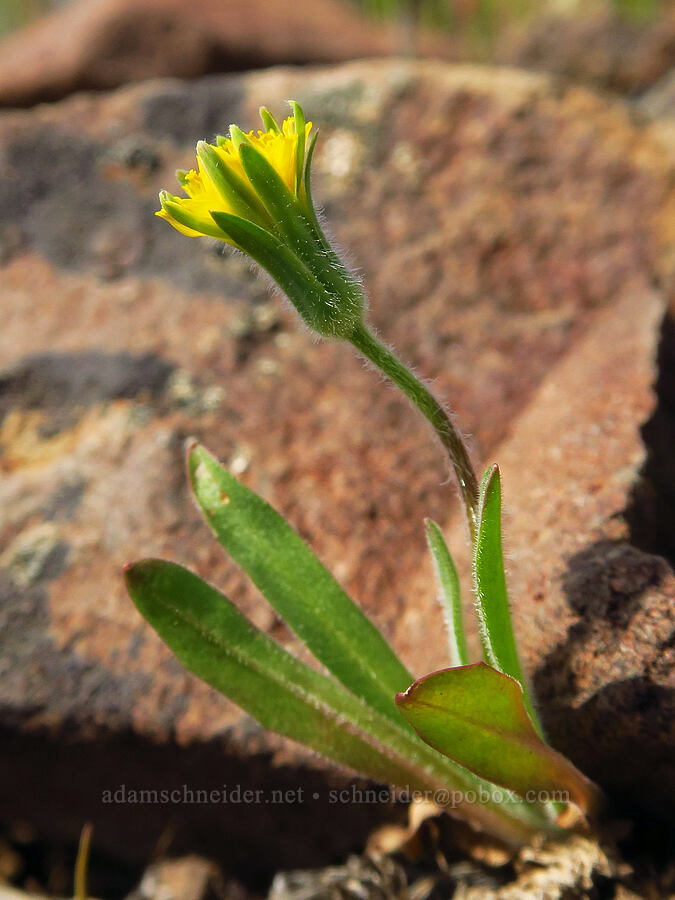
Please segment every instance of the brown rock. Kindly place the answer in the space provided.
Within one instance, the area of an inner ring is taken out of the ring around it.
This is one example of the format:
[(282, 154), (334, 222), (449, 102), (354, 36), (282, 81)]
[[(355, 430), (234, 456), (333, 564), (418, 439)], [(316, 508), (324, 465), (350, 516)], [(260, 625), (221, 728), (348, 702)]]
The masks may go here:
[(628, 94), (636, 94), (650, 87), (675, 64), (675, 15), (667, 3), (662, 10), (651, 15), (631, 16), (611, 8), (612, 4), (606, 4), (606, 9), (573, 9), (567, 14), (558, 15), (544, 14), (524, 26), (512, 29), (498, 44), (495, 57), (501, 62), (550, 72), (591, 85)]
[[(188, 5), (177, 0), (75, 0), (0, 42), (0, 106), (31, 106), (38, 102), (58, 100), (78, 90), (100, 90), (155, 77), (196, 78), (210, 73), (243, 71), (275, 65), (332, 62), (410, 52), (411, 39), (403, 24), (365, 18), (349, 0), (300, 0), (292, 5), (278, 0), (196, 0)], [(576, 8), (567, 14), (554, 15), (544, 10), (523, 18), (507, 11), (489, 52), (496, 62), (554, 73), (576, 81), (633, 95), (649, 88), (675, 64), (675, 17), (668, 7), (649, 16), (629, 16), (599, 8), (589, 12)], [(448, 32), (422, 30), (413, 43), (419, 56), (452, 60), (485, 60), (485, 48), (476, 43), (474, 18), (470, 9)]]
[[(513, 595), (528, 666), (546, 699), (550, 733), (594, 771), (616, 745), (585, 730), (596, 698), (611, 698), (616, 678), (645, 686), (653, 752), (660, 746), (668, 663), (655, 649), (666, 638), (664, 605), (670, 574), (664, 563), (631, 547), (622, 518), (646, 455), (639, 430), (656, 405), (651, 386), (661, 310), (672, 212), (671, 162), (665, 148), (632, 123), (622, 107), (578, 89), (558, 90), (543, 76), (430, 64), (366, 63), (330, 70), (276, 71), (196, 82), (161, 82), (0, 116), (0, 238), (8, 233), (2, 272), (0, 495), (4, 599), (0, 607), (0, 700), (3, 728), (0, 803), (47, 828), (58, 803), (60, 834), (78, 835), (83, 819), (94, 819), (100, 846), (142, 856), (172, 818), (176, 846), (227, 857), (230, 868), (309, 865), (352, 846), (388, 809), (327, 803), (331, 773), (300, 749), (266, 734), (230, 704), (184, 672), (134, 610), (121, 585), (121, 566), (144, 554), (183, 562), (228, 592), (255, 622), (295, 650), (297, 643), (223, 555), (190, 502), (183, 472), (183, 440), (194, 434), (290, 519), (419, 674), (447, 663), (423, 539), (423, 516), (446, 522), (454, 496), (442, 454), (405, 401), (382, 385), (342, 345), (316, 344), (238, 258), (179, 236), (152, 215), (157, 189), (173, 184), (173, 168), (191, 164), (194, 142), (236, 121), (252, 126), (260, 102), (279, 112), (286, 97), (297, 96), (321, 128), (315, 184), (338, 242), (353, 254), (370, 290), (374, 323), (452, 404), (473, 442), (475, 459), (487, 460), (500, 444), (511, 524)], [(102, 804), (103, 790), (223, 786), (305, 790), (304, 803), (136, 806), (124, 799)], [(545, 674), (562, 646), (570, 679), (561, 685)], [(618, 754), (608, 786), (620, 785), (634, 758)], [(536, 442), (532, 482), (515, 464)], [(571, 558), (586, 553), (583, 567), (572, 565), (567, 600), (560, 580)], [(632, 614), (640, 628), (622, 658), (620, 646)], [(582, 750), (565, 736), (572, 711)], [(518, 505), (518, 485), (538, 506)]]
[[(155, 77), (169, 76), (193, 78), (213, 72), (231, 72), (282, 64), (336, 62), (354, 58), (386, 55), (401, 49), (402, 36), (395, 25), (382, 25), (361, 15), (355, 7), (340, 0), (303, 0), (290, 4), (281, 0), (197, 0), (188, 4), (175, 0), (81, 0), (60, 8), (0, 43), (0, 106), (29, 106), (42, 101), (59, 99), (77, 90), (100, 90)], [(424, 35), (419, 44), (424, 55), (450, 57), (450, 43), (441, 36)]]
[[(666, 796), (671, 803), (675, 752), (675, 655), (672, 644), (675, 627), (675, 579), (666, 561), (631, 544), (645, 539), (640, 476), (647, 457), (638, 424), (653, 419), (656, 343), (663, 306), (657, 294), (645, 292), (626, 299), (600, 314), (594, 326), (548, 376), (514, 425), (511, 436), (490, 454), (499, 463), (503, 478), (510, 591), (520, 650), (552, 742), (620, 802), (657, 810)], [(451, 546), (460, 548), (461, 567), (468, 581), (470, 566), (461, 521), (452, 529)]]

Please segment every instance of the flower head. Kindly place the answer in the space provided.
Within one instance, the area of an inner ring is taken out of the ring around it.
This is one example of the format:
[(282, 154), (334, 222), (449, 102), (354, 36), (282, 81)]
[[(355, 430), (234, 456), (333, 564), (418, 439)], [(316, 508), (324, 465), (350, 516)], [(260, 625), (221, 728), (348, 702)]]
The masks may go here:
[[(211, 211), (228, 212), (235, 215), (241, 215), (263, 226), (272, 224), (264, 206), (256, 196), (237, 149), (244, 141), (264, 158), (278, 175), (288, 190), (306, 206), (307, 200), (302, 175), (302, 167), (312, 123), (297, 122), (297, 115), (287, 117), (280, 128), (267, 109), (262, 109), (261, 113), (266, 129), (244, 133), (232, 125), (230, 137), (218, 136), (216, 145), (201, 141), (197, 144), (197, 169), (177, 172), (177, 177), (186, 197), (172, 195), (165, 191), (160, 193), (161, 209), (155, 214), (166, 220), (181, 233), (194, 237), (207, 236), (215, 237), (236, 245), (226, 232), (216, 224), (211, 215)], [(296, 129), (299, 125), (305, 133), (299, 137)]]
[(292, 114), (280, 126), (264, 106), (260, 111), (264, 129), (246, 134), (233, 124), (229, 137), (218, 137), (214, 145), (201, 140), (197, 145), (197, 168), (176, 172), (185, 196), (175, 196), (163, 190), (160, 194), (161, 209), (156, 213), (183, 234), (193, 237), (207, 236), (221, 240), (247, 253), (271, 275), (293, 303), (307, 324), (322, 335), (347, 337), (363, 317), (364, 301), (360, 285), (333, 251), (320, 226), (311, 199), (310, 168), (316, 135), (310, 142), (311, 122), (307, 122), (299, 104), (291, 100)]

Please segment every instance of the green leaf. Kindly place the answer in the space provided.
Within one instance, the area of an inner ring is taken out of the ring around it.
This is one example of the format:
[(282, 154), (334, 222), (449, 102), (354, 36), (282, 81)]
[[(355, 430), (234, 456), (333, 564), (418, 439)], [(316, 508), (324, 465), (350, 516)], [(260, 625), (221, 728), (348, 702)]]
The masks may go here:
[(204, 141), (199, 141), (197, 145), (197, 154), (207, 174), (220, 194), (236, 215), (249, 219), (265, 227), (270, 227), (272, 223), (269, 215), (250, 186), (231, 169), (211, 145)]
[(333, 251), (321, 227), (313, 202), (311, 183), (311, 167), (315, 148), (318, 136), (318, 131), (315, 132), (310, 141), (306, 156), (304, 182), (304, 190), (305, 194), (304, 199), (305, 212), (315, 231), (320, 241), (322, 247), (329, 252)]
[(247, 143), (247, 138), (245, 133), (236, 125), (232, 124), (229, 129), (230, 138), (236, 150), (238, 150), (241, 145)]
[(296, 307), (305, 320), (314, 316), (316, 307), (325, 302), (326, 289), (289, 248), (275, 235), (247, 219), (223, 211), (211, 210), (210, 214), (216, 226), (240, 246), (256, 262), (267, 271)]
[(306, 123), (303, 109), (297, 101), (288, 101), (293, 111), (294, 117), (295, 129), (297, 137), (296, 164), (295, 195), (299, 197), (302, 181), (305, 155), (306, 135), (305, 137)]
[(485, 661), (495, 668), (517, 680), (523, 689), (525, 705), (537, 731), (543, 733), (535, 710), (527, 689), (517, 650), (509, 605), (505, 574), (502, 544), (501, 517), (501, 487), (499, 470), (496, 465), (488, 469), (482, 481), (474, 564), (476, 607)]
[(426, 536), (433, 559), (446, 625), (451, 662), (452, 666), (465, 666), (468, 662), (468, 655), (461, 602), (461, 590), (457, 570), (438, 524), (427, 518), (426, 523)]
[(301, 742), (333, 760), (384, 782), (405, 782), (415, 774), (409, 764), (378, 745), (376, 739), (359, 731), (376, 718), (367, 708), (334, 682), (300, 662), (250, 623), (225, 596), (183, 567), (151, 558), (132, 565), (126, 572), (127, 587), (136, 606), (186, 667), (253, 715), (264, 727)]
[(265, 129), (268, 133), (274, 133), (279, 134), (281, 130), (276, 120), (270, 111), (264, 106), (259, 107), (259, 113)]
[(237, 149), (247, 176), (290, 248), (325, 287), (335, 323), (330, 333), (337, 336), (348, 337), (355, 326), (362, 321), (365, 302), (361, 286), (335, 253), (326, 246), (324, 238), (313, 226), (304, 209), (304, 204), (291, 192), (275, 169), (261, 152), (244, 140)]
[(144, 560), (128, 567), (125, 574), (129, 594), (139, 610), (187, 668), (242, 707), (267, 728), (302, 743), (335, 762), (374, 779), (412, 791), (423, 791), (456, 809), (459, 814), (508, 841), (518, 843), (527, 840), (535, 830), (551, 830), (551, 823), (539, 806), (520, 803), (491, 803), (493, 788), (426, 745), (400, 720), (399, 725), (373, 710), (332, 679), (306, 666), (253, 626), (224, 595), (181, 566), (159, 560)]
[(353, 331), (355, 317), (360, 317), (361, 311), (357, 301), (351, 306), (340, 297), (330, 292), (326, 287), (295, 253), (275, 235), (250, 221), (222, 211), (212, 210), (210, 214), (215, 225), (246, 253), (270, 275), (289, 299), (307, 325), (313, 330), (326, 337), (345, 337)]
[(221, 235), (225, 234), (267, 272), (286, 295), (307, 325), (324, 336), (336, 336), (335, 310), (337, 301), (329, 294), (325, 287), (295, 254), (275, 235), (252, 222), (229, 213), (213, 210), (210, 214)]
[(319, 245), (317, 236), (306, 218), (296, 198), (274, 167), (262, 153), (244, 139), (237, 148), (245, 172), (251, 184), (272, 218), (293, 249), (302, 259), (313, 258)]
[(235, 561), (249, 576), (265, 597), (323, 665), (351, 691), (397, 723), (400, 719), (394, 700), (395, 694), (408, 686), (413, 679), (377, 629), (358, 608), (304, 542), (275, 510), (231, 475), (202, 447), (197, 446), (188, 455), (188, 470), (195, 496), (218, 541)]
[(396, 699), (399, 709), (424, 740), (439, 751), (476, 774), (514, 792), (528, 800), (546, 794), (542, 799), (573, 802), (585, 813), (594, 808), (597, 797), (594, 787), (569, 761), (546, 745), (537, 734), (524, 704), (522, 687), (516, 680), (481, 662), (473, 665), (439, 671), (419, 680)]

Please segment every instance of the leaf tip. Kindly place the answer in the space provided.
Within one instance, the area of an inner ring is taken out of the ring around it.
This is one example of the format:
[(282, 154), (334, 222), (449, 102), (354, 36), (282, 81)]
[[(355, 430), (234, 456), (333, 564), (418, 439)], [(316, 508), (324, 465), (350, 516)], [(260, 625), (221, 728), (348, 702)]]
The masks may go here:
[(497, 489), (501, 490), (501, 474), (500, 469), (497, 463), (494, 463), (490, 470), (490, 475), (486, 486), (486, 490), (491, 489), (493, 485), (496, 485)]
[(215, 461), (209, 451), (194, 438), (190, 438), (186, 443), (186, 462), (188, 474), (190, 482), (194, 485), (197, 474), (201, 465), (209, 461)]
[(136, 562), (127, 562), (123, 568), (123, 575), (128, 592), (134, 600), (134, 593), (140, 590), (147, 585), (161, 561), (154, 559), (144, 559)]
[(186, 457), (189, 458), (194, 451), (198, 449), (200, 445), (196, 437), (190, 435), (185, 441), (184, 445), (185, 449)]
[(135, 586), (142, 580), (142, 570), (139, 562), (126, 562), (123, 567), (123, 577), (128, 588)]
[(411, 689), (409, 688), (405, 691), (396, 693), (395, 698), (395, 702), (397, 707), (404, 706), (407, 701), (408, 691)]
[(495, 478), (499, 479), (500, 475), (499, 467), (497, 463), (492, 463), (485, 471), (482, 481), (482, 493), (484, 494), (489, 486)]

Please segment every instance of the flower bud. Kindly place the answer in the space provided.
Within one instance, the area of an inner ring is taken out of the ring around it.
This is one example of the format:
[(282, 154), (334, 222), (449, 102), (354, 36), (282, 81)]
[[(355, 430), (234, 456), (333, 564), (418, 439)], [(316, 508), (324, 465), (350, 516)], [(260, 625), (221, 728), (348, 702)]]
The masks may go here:
[(265, 107), (259, 111), (265, 130), (246, 134), (235, 125), (230, 126), (230, 138), (219, 136), (215, 145), (201, 140), (197, 145), (197, 169), (176, 173), (187, 197), (178, 197), (163, 191), (160, 195), (161, 210), (156, 213), (185, 235), (214, 237), (244, 251), (268, 272), (286, 294), (308, 326), (323, 336), (348, 338), (363, 320), (364, 298), (361, 286), (332, 249), (319, 224), (311, 199), (310, 168), (316, 136), (309, 142), (312, 123), (306, 123), (303, 111), (298, 103), (290, 101), (293, 112), (280, 126)]

